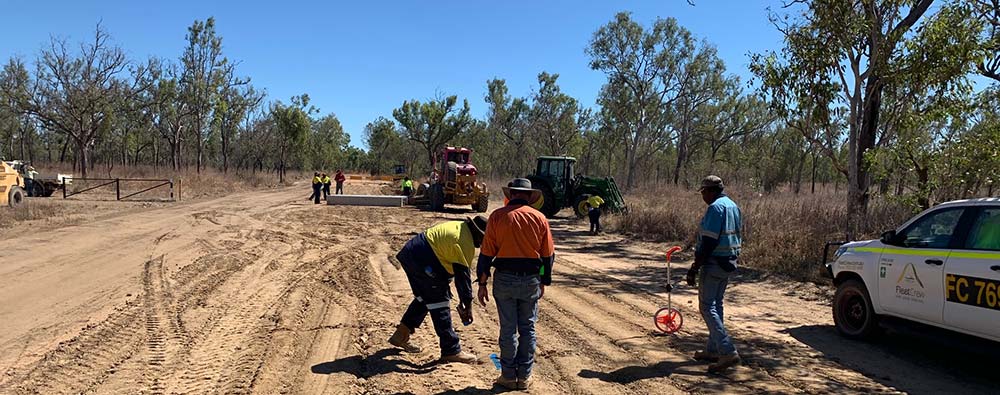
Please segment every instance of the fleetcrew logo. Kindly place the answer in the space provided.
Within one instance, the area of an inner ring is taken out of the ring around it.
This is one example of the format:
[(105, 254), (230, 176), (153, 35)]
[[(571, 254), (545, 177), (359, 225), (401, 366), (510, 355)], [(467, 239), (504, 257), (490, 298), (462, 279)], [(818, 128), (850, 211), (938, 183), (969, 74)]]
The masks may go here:
[(922, 303), (925, 296), (924, 286), (919, 276), (913, 263), (908, 263), (900, 274), (895, 289), (897, 298), (913, 302)]

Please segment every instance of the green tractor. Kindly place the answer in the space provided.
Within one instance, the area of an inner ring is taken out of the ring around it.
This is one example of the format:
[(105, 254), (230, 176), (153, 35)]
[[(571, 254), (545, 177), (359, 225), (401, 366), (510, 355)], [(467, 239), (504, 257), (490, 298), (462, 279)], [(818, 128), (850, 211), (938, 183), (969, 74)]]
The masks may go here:
[(572, 207), (579, 218), (587, 215), (586, 200), (595, 195), (599, 196), (606, 202), (601, 208), (606, 212), (627, 213), (627, 207), (620, 191), (613, 177), (598, 178), (575, 174), (574, 170), (576, 159), (572, 157), (560, 156), (542, 156), (537, 158), (537, 166), (534, 174), (527, 177), (532, 183), (533, 187), (542, 191), (543, 200), (535, 206), (548, 217), (552, 217), (562, 209), (568, 207)]

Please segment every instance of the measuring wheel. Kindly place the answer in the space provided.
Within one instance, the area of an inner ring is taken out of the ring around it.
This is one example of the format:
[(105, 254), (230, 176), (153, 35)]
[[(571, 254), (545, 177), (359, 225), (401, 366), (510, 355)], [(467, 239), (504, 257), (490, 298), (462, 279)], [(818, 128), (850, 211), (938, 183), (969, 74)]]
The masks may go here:
[(668, 249), (666, 253), (667, 269), (667, 283), (668, 305), (658, 310), (653, 317), (655, 326), (661, 333), (672, 334), (680, 330), (683, 323), (683, 317), (678, 309), (672, 307), (672, 300), (671, 296), (673, 285), (671, 278), (671, 258), (673, 253), (681, 250), (680, 246), (675, 246)]
[(665, 307), (658, 310), (654, 316), (654, 324), (658, 330), (664, 333), (671, 334), (677, 332), (682, 327), (683, 321), (683, 317), (680, 312), (680, 311), (675, 308), (669, 307)]

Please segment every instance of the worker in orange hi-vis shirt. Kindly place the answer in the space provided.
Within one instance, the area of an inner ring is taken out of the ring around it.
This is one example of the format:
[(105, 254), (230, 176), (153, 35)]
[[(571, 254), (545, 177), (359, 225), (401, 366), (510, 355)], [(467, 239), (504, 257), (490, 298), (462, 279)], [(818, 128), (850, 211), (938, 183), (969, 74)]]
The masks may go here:
[(488, 285), (487, 281), (491, 274), (491, 268), (495, 268), (493, 297), (498, 309), (500, 325), (500, 356), (501, 374), (496, 380), (496, 384), (509, 389), (529, 389), (536, 345), (535, 325), (538, 315), (538, 301), (543, 297), (545, 286), (550, 285), (554, 255), (554, 245), (549, 223), (543, 214), (531, 206), (541, 198), (541, 191), (532, 188), (530, 180), (524, 179), (515, 179), (502, 190), (509, 200), (508, 204), (492, 213), (489, 218), (477, 265), (478, 285), (478, 299), (483, 306), (489, 299)]

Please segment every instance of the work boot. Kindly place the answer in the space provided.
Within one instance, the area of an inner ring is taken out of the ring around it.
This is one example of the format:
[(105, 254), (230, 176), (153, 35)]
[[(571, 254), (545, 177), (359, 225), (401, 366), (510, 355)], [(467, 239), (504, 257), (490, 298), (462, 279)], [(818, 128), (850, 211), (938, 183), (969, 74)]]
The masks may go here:
[(719, 354), (706, 351), (698, 351), (694, 353), (694, 359), (698, 361), (711, 362), (717, 362), (719, 359)]
[(533, 380), (531, 376), (522, 379), (521, 378), (517, 379), (517, 389), (522, 390), (528, 390), (530, 387)]
[(420, 347), (415, 346), (409, 342), (412, 333), (409, 328), (402, 324), (398, 324), (396, 330), (392, 336), (388, 341), (392, 345), (400, 348), (409, 353), (418, 353), (421, 351)]
[(724, 356), (720, 356), (717, 362), (712, 364), (708, 368), (709, 373), (719, 373), (723, 372), (728, 369), (741, 363), (741, 357), (736, 353)]
[(459, 353), (451, 355), (446, 356), (442, 356), (439, 360), (439, 362), (444, 363), (450, 363), (455, 362), (459, 363), (474, 364), (478, 363), (478, 358), (473, 354), (468, 352), (460, 351)]
[(497, 378), (493, 384), (510, 390), (514, 390), (518, 389), (519, 384), (517, 379), (511, 378), (506, 378), (501, 373)]

